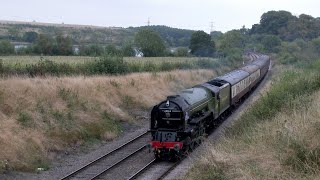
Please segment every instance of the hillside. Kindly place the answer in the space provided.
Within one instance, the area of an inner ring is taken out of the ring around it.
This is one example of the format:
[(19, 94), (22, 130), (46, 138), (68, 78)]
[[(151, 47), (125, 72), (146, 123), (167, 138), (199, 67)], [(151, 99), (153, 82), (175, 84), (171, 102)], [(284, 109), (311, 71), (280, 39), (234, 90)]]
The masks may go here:
[(226, 133), (217, 143), (209, 145), (203, 155), (188, 173), (185, 179), (319, 179), (320, 175), (319, 169), (320, 165), (319, 125), (320, 121), (319, 101), (320, 93), (320, 76), (319, 71), (320, 59), (311, 64), (293, 67), (283, 66), (277, 67), (273, 74), (271, 85), (267, 88), (266, 92), (262, 92), (262, 97), (258, 100), (245, 112), (235, 121), (231, 127), (227, 128)]
[(195, 31), (168, 27), (166, 26), (155, 25), (153, 26), (131, 27), (126, 28), (118, 27), (106, 27), (86, 25), (58, 24), (34, 22), (0, 21), (0, 39), (8, 39), (12, 41), (17, 41), (22, 42), (27, 41), (24, 36), (26, 32), (35, 32), (39, 34), (47, 34), (53, 37), (58, 33), (66, 34), (70, 36), (74, 45), (87, 44), (100, 44), (104, 45), (109, 44), (113, 44), (117, 46), (120, 46), (133, 39), (135, 33), (141, 29), (147, 27), (159, 33), (160, 35), (165, 41), (168, 47), (188, 46), (190, 40), (191, 34)]

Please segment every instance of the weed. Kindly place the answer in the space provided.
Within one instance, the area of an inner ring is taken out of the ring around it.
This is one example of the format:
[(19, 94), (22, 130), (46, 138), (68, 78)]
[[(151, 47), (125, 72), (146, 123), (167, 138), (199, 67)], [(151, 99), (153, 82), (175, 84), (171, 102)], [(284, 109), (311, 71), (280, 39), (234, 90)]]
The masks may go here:
[[(134, 87), (136, 83), (134, 79), (131, 79), (130, 84), (132, 87)], [(2, 95), (0, 94), (0, 95)], [(0, 97), (1, 97), (1, 96)]]
[(29, 161), (30, 166), (22, 167), (24, 169), (28, 171), (33, 171), (37, 169), (37, 168), (41, 168), (45, 170), (48, 170), (49, 168), (49, 162), (48, 160), (41, 150), (41, 148), (34, 140), (30, 139), (28, 139), (27, 142), (25, 149), (26, 152), (31, 152), (32, 155), (30, 156), (26, 156), (22, 157), (24, 158), (28, 161)]
[(293, 167), (294, 170), (300, 173), (316, 173), (320, 166), (320, 147), (316, 147), (312, 148), (309, 147), (305, 144), (304, 143), (292, 138), (291, 138), (286, 142), (287, 146), (285, 151), (289, 152), (291, 152), (286, 154), (287, 156), (284, 160), (284, 164)]
[(101, 115), (103, 127), (106, 129), (104, 130), (110, 131), (115, 133), (119, 133), (121, 131), (121, 127), (119, 123), (118, 125), (118, 122), (113, 119), (115, 118), (111, 118), (113, 117), (105, 111), (101, 114)]
[(100, 125), (102, 124), (95, 123), (91, 123), (86, 125), (85, 126), (85, 127), (81, 129), (80, 133), (81, 139), (86, 140), (94, 139), (98, 139), (100, 140), (104, 131), (104, 128)]
[(159, 76), (157, 72), (152, 72), (151, 77), (153, 79), (157, 79)]
[(33, 123), (33, 121), (32, 117), (29, 113), (25, 112), (20, 112), (18, 115), (17, 119), (18, 123), (25, 127), (31, 127)]
[(122, 103), (124, 107), (128, 108), (132, 108), (134, 106), (135, 102), (133, 98), (134, 97), (128, 96), (130, 95), (126, 95), (122, 97)]
[(105, 137), (103, 135), (106, 133), (104, 132), (109, 132), (113, 134), (116, 134), (120, 132), (120, 127), (117, 123), (107, 112), (103, 112), (101, 115), (101, 121), (99, 122), (93, 123), (89, 123), (84, 126), (80, 131), (80, 135), (81, 139), (88, 141), (88, 140), (93, 141), (96, 139), (100, 140)]
[(0, 103), (2, 104), (4, 100), (4, 93), (1, 89), (0, 91)]
[(63, 88), (58, 88), (58, 96), (62, 99), (67, 102), (67, 104), (68, 108), (74, 109), (73, 108), (78, 105), (79, 105), (80, 102), (77, 94), (71, 91), (73, 90), (69, 89)]
[(211, 164), (203, 163), (199, 163), (196, 168), (194, 167), (188, 172), (187, 176), (188, 178), (186, 179), (193, 179), (204, 180), (211, 179), (220, 180), (224, 180), (228, 179), (224, 173), (222, 168), (224, 165), (220, 163), (216, 164), (215, 163), (217, 162), (212, 162)]
[(167, 76), (165, 77), (168, 82), (175, 81), (176, 79), (175, 75), (173, 75), (169, 73), (170, 74), (165, 75)]
[(61, 123), (65, 121), (65, 118), (64, 113), (57, 110), (53, 110), (52, 113), (53, 118), (59, 122), (61, 122)]
[(111, 85), (117, 88), (119, 88), (121, 84), (114, 80), (111, 80), (109, 81)]

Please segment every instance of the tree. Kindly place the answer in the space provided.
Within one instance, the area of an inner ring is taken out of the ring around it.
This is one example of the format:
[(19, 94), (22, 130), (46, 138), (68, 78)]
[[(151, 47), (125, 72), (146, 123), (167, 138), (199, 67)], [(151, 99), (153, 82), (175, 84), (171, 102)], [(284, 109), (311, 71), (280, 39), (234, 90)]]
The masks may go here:
[(110, 45), (107, 45), (105, 49), (105, 53), (108, 55), (114, 56), (118, 56), (122, 55), (122, 54), (121, 50), (117, 49), (118, 48), (114, 45), (112, 44), (108, 44)]
[(233, 31), (229, 31), (224, 34), (220, 39), (219, 44), (219, 50), (225, 54), (229, 54), (231, 51), (231, 49), (235, 48), (239, 49), (243, 49), (245, 45), (245, 34), (244, 36), (241, 32), (234, 30)]
[(179, 57), (184, 57), (188, 56), (188, 51), (190, 50), (186, 47), (179, 47), (175, 50), (174, 55), (174, 56)]
[(190, 40), (190, 44), (191, 54), (198, 56), (207, 57), (213, 56), (215, 49), (215, 45), (214, 41), (211, 40), (211, 36), (203, 31), (197, 31), (193, 33)]
[(135, 52), (133, 48), (131, 43), (126, 43), (123, 47), (122, 45), (122, 50), (123, 56), (130, 57), (135, 56)]
[(165, 46), (164, 42), (159, 35), (155, 32), (151, 30), (147, 29), (141, 29), (135, 36), (134, 41), (136, 46), (138, 50), (142, 52), (144, 57), (152, 57), (163, 56), (165, 52)]
[(252, 28), (250, 34), (259, 33), (263, 34), (263, 33), (275, 35), (279, 35), (281, 30), (286, 29), (286, 28), (289, 22), (295, 18), (290, 12), (284, 11), (267, 11), (269, 12), (265, 13), (261, 16), (260, 23), (259, 25), (255, 24)]
[(221, 31), (213, 31), (211, 32), (210, 33), (211, 39), (216, 40), (220, 38), (223, 34)]
[(262, 43), (264, 47), (267, 52), (277, 52), (279, 48), (279, 47), (281, 44), (281, 40), (278, 36), (272, 35), (265, 35), (262, 39), (261, 43)]
[(319, 54), (320, 50), (320, 37), (317, 38), (312, 40), (311, 42), (313, 46)]
[(92, 44), (88, 46), (87, 46), (83, 44), (82, 44), (79, 49), (80, 53), (80, 55), (85, 56), (101, 56), (104, 52), (104, 50), (102, 46), (97, 44)]
[(34, 32), (26, 32), (23, 36), (23, 40), (27, 42), (33, 43), (34, 41), (35, 43), (38, 38), (38, 33)]
[(14, 52), (14, 47), (10, 42), (6, 40), (2, 40), (1, 42), (0, 40), (0, 55), (6, 55), (13, 54)]
[(36, 43), (34, 48), (34, 52), (37, 54), (52, 55), (53, 55), (53, 49), (54, 45), (53, 43), (53, 39), (49, 37), (50, 36), (44, 34), (40, 34), (38, 39)]
[(8, 29), (9, 37), (11, 40), (18, 40), (19, 38), (19, 30), (14, 26), (12, 27), (11, 27)]
[(56, 49), (57, 47), (57, 52), (54, 54), (63, 55), (72, 55), (73, 51), (72, 50), (72, 42), (70, 37), (68, 36), (64, 36), (63, 34), (59, 33), (58, 33), (56, 37), (57, 46)]

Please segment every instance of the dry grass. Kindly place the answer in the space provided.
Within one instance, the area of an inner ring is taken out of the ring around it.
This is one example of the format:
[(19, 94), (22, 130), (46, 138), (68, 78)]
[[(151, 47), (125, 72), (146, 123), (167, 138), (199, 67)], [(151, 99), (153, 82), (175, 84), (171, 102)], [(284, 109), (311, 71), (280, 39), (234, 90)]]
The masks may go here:
[[(180, 90), (205, 81), (215, 76), (214, 71), (204, 70), (183, 70), (177, 71), (158, 73), (139, 73), (121, 76), (69, 77), (58, 78), (54, 77), (44, 78), (28, 78), (14, 77), (0, 80), (0, 165), (0, 171), (7, 169), (28, 170), (32, 171), (39, 167), (47, 167), (52, 153), (64, 149), (66, 145), (87, 141), (92, 138), (104, 140), (112, 139), (121, 132), (121, 122), (139, 123), (139, 120), (133, 118), (132, 112), (135, 109), (145, 111), (168, 95), (173, 94)], [(46, 157), (50, 155), (49, 159)]]

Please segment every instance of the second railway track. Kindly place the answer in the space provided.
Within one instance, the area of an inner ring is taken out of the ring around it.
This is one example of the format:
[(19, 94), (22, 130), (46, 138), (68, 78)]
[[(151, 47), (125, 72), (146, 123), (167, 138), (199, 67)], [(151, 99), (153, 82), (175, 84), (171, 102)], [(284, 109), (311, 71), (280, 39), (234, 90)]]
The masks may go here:
[[(149, 132), (144, 132), (144, 133), (136, 137), (124, 144), (113, 150), (83, 166), (63, 177), (61, 180), (70, 179), (97, 179), (103, 177), (103, 179), (110, 179), (107, 176), (114, 173), (107, 173), (119, 167), (120, 167), (121, 163), (129, 163), (131, 157), (136, 156), (142, 155), (142, 157), (137, 159), (142, 159), (148, 155), (145, 146), (151, 136)], [(127, 177), (123, 177), (124, 180), (130, 177), (130, 173)], [(123, 179), (119, 176), (113, 178), (119, 179)], [(132, 164), (126, 164), (128, 165), (135, 166), (134, 162)], [(120, 172), (125, 172), (123, 171), (120, 170)]]

